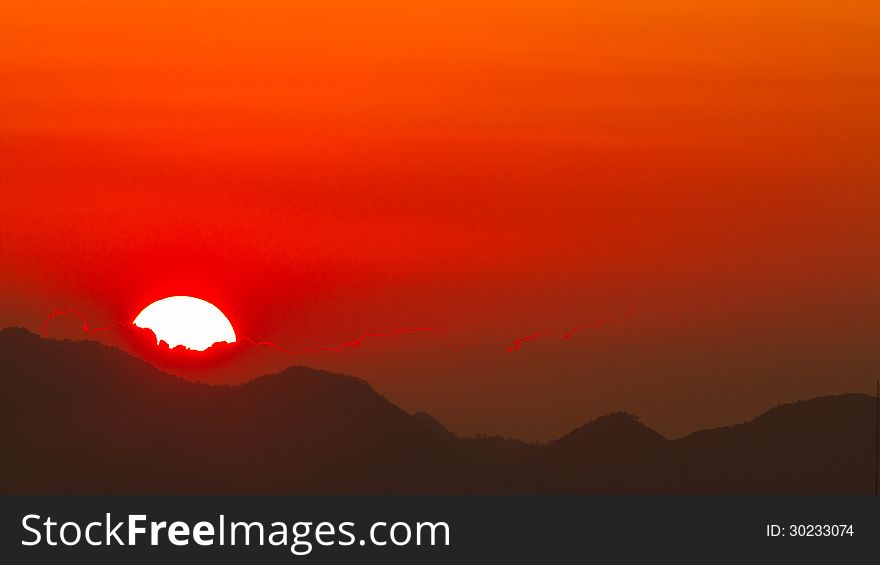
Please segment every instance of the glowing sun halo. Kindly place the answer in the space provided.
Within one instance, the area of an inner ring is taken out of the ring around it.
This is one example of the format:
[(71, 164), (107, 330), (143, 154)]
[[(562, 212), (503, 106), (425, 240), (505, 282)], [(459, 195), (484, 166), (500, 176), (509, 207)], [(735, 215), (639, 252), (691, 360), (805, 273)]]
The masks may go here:
[(236, 337), (232, 325), (222, 311), (209, 302), (189, 296), (173, 296), (156, 301), (143, 309), (133, 322), (135, 326), (152, 330), (158, 339), (165, 342), (172, 348), (181, 345), (191, 350), (204, 351), (217, 342), (235, 343)]

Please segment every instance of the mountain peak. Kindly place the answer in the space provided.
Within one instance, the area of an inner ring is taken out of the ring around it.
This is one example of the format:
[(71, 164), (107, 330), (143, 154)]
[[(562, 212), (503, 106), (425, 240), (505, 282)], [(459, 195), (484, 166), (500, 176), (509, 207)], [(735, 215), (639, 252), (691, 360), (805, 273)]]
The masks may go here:
[(649, 445), (664, 445), (670, 442), (661, 435), (644, 425), (637, 416), (622, 411), (618, 411), (601, 416), (590, 421), (555, 441), (551, 445), (589, 448), (608, 447), (619, 445), (637, 449)]
[(11, 326), (1, 329), (0, 330), (0, 339), (4, 340), (11, 339), (40, 339), (39, 335), (23, 327), (17, 326)]

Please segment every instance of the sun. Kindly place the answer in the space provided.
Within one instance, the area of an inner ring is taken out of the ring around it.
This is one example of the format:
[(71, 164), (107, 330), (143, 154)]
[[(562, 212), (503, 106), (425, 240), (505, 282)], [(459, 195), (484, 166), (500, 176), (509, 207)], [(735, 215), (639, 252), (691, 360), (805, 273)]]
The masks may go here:
[(236, 335), (230, 322), (220, 309), (205, 300), (188, 296), (172, 296), (154, 302), (142, 310), (133, 322), (135, 326), (153, 331), (158, 341), (164, 341), (172, 348), (181, 345), (191, 350), (204, 351), (217, 342), (236, 343)]

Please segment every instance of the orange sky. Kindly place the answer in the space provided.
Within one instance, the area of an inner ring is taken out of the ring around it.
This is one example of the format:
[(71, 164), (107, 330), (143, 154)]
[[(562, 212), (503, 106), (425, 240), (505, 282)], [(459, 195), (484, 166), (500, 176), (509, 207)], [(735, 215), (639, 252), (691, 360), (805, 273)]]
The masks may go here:
[[(437, 341), (411, 335), (342, 354), (254, 360), (254, 371), (296, 362), (358, 374), (406, 410), (426, 409), (455, 430), (547, 439), (613, 408), (636, 411), (647, 424), (672, 435), (741, 419), (774, 403), (823, 393), (867, 389), (880, 369), (877, 353), (880, 269), (880, 4), (865, 1), (775, 2), (616, 1), (597, 4), (550, 2), (445, 2), (430, 8), (411, 2), (151, 2), (148, 8), (113, 2), (29, 2), (0, 7), (0, 324), (38, 328), (46, 313), (59, 306), (77, 306), (97, 322), (131, 318), (150, 301), (171, 294), (197, 294), (220, 304), (243, 334), (292, 346), (343, 342), (366, 332), (405, 326), (436, 326), (467, 347), (451, 352)], [(510, 354), (503, 349), (515, 338), (546, 330), (557, 332), (606, 317), (614, 321), (569, 340), (539, 339)]]

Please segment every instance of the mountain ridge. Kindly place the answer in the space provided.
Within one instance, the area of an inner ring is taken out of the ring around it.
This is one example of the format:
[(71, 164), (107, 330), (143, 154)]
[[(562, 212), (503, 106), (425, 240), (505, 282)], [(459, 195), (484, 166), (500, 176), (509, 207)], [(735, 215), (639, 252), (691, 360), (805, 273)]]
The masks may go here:
[(551, 494), (683, 493), (688, 494), (867, 494), (873, 488), (873, 399), (866, 394), (846, 393), (779, 405), (744, 423), (696, 432), (672, 441), (641, 423), (636, 416), (619, 412), (595, 418), (551, 442), (537, 445), (503, 437), (459, 437), (426, 413), (408, 414), (380, 394), (364, 379), (297, 365), (232, 386), (195, 383), (164, 372), (119, 349), (91, 341), (45, 339), (22, 328), (0, 329), (0, 365), (6, 397), (13, 399), (0, 414), (0, 443), (8, 461), (0, 469), (3, 493), (87, 494), (110, 493), (249, 493), (412, 494), (420, 493)]

